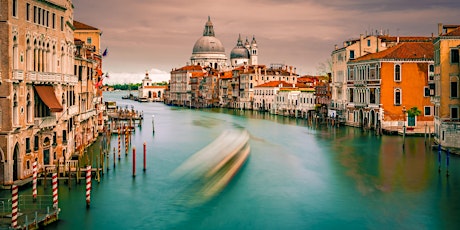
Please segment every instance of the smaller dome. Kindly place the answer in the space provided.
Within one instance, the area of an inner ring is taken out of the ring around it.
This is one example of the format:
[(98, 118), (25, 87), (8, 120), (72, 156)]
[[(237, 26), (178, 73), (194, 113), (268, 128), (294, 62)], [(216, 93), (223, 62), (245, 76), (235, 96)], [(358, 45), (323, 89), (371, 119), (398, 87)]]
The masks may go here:
[(237, 58), (242, 58), (249, 59), (250, 55), (249, 50), (243, 47), (236, 47), (234, 48), (233, 48), (230, 54), (230, 58), (232, 59)]

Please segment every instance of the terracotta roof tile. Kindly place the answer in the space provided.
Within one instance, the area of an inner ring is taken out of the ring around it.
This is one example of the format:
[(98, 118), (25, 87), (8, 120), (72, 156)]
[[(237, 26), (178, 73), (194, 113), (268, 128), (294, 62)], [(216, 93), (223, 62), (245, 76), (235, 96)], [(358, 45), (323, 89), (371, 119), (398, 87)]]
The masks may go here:
[(282, 87), (293, 87), (293, 84), (285, 82), (286, 81), (271, 81), (257, 86), (254, 87), (279, 87), (281, 83), (282, 85)]
[(356, 62), (368, 60), (383, 59), (412, 59), (410, 60), (419, 59), (433, 59), (434, 53), (434, 48), (433, 43), (423, 42), (404, 42), (392, 47), (387, 49), (383, 51), (376, 53), (369, 54), (358, 58), (350, 62)]
[(73, 21), (73, 25), (78, 31), (78, 29), (83, 30), (99, 30), (99, 29), (89, 25), (79, 22), (75, 20)]
[(458, 27), (458, 28), (448, 33), (443, 35), (444, 36), (460, 36), (460, 27)]

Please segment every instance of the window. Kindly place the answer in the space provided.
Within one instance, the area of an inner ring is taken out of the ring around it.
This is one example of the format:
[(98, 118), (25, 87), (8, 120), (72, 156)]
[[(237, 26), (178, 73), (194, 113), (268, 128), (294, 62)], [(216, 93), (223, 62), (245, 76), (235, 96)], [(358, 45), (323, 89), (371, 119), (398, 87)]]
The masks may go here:
[(432, 65), (429, 65), (428, 78), (429, 81), (434, 81), (434, 65), (430, 64)]
[(349, 54), (350, 59), (354, 59), (355, 57), (355, 55), (354, 50), (350, 50), (350, 56)]
[(432, 110), (433, 112), (433, 107), (431, 106), (424, 106), (424, 116), (431, 116), (433, 115)]
[(38, 7), (34, 6), (33, 18), (33, 22), (36, 23), (37, 23), (37, 8)]
[(30, 138), (27, 137), (25, 140), (26, 144), (26, 153), (30, 153), (31, 151), (31, 150), (30, 146), (31, 148), (30, 143)]
[(394, 104), (397, 105), (401, 105), (401, 89), (398, 88), (394, 90)]
[(451, 63), (459, 63), (459, 50), (457, 49), (451, 49)]
[(39, 138), (37, 134), (35, 137), (34, 135), (34, 150), (37, 151), (39, 147)]
[(56, 17), (55, 13), (52, 13), (52, 28), (55, 29), (55, 23)]
[(370, 47), (371, 45), (371, 41), (369, 40), (371, 39), (367, 40), (367, 46)]
[(30, 4), (28, 3), (26, 3), (26, 20), (29, 21), (30, 21)]
[(12, 15), (13, 17), (17, 17), (18, 16), (18, 12), (17, 5), (18, 1), (17, 0), (13, 0), (12, 5)]
[(60, 20), (60, 27), (61, 31), (64, 31), (64, 19), (61, 15)]
[(424, 89), (424, 97), (429, 97), (430, 95), (430, 88), (427, 86), (425, 86)]
[(87, 41), (86, 43), (90, 45), (92, 41), (91, 37), (89, 37), (88, 36)]
[(398, 64), (395, 65), (394, 76), (394, 81), (401, 81), (401, 66)]
[(453, 98), (458, 98), (458, 77), (451, 77), (450, 82), (450, 97)]
[(459, 107), (457, 106), (451, 106), (450, 111), (451, 119), (458, 119), (459, 117)]

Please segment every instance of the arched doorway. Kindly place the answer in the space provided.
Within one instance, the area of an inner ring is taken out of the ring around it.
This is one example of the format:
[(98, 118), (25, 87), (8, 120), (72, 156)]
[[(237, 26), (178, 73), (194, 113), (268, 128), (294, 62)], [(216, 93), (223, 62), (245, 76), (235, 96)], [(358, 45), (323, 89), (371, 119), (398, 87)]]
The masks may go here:
[(361, 110), (359, 110), (358, 115), (358, 117), (359, 127), (363, 127), (364, 123), (363, 111)]
[(14, 181), (18, 180), (19, 166), (18, 162), (19, 156), (19, 145), (17, 142), (14, 148), (13, 157), (13, 181)]
[(152, 98), (152, 92), (150, 90), (148, 93), (148, 98)]

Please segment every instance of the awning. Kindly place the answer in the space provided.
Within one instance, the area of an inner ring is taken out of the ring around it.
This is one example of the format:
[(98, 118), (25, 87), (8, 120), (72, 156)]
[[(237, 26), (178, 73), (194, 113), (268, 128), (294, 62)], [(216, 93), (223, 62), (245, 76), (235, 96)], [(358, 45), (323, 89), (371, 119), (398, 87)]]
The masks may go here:
[(53, 86), (43, 85), (37, 86), (39, 85), (35, 85), (34, 87), (40, 98), (49, 108), (51, 112), (62, 112), (63, 108), (56, 97)]

